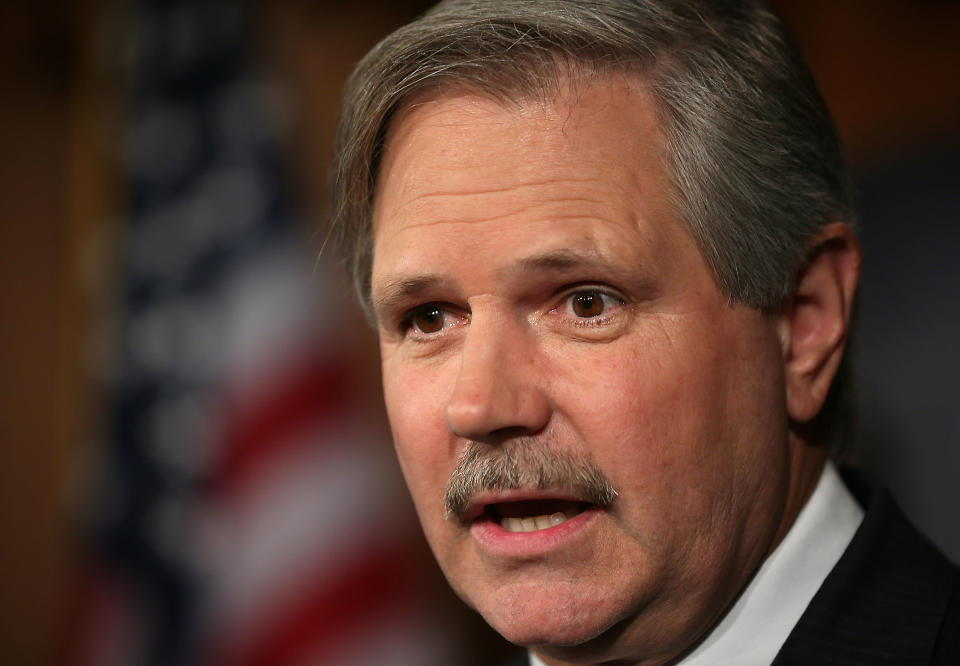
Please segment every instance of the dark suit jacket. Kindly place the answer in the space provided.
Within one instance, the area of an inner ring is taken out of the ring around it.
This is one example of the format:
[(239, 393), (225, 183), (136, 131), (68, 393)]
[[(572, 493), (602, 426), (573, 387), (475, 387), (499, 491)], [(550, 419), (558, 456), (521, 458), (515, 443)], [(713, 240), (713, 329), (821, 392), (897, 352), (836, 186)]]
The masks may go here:
[[(907, 521), (887, 492), (873, 488), (854, 472), (844, 472), (844, 480), (865, 510), (865, 518), (845, 552), (828, 576), (775, 658), (774, 666), (873, 666), (941, 665), (960, 666), (960, 570), (949, 561)], [(519, 655), (505, 666), (526, 666), (526, 655)]]
[(843, 478), (866, 512), (864, 520), (844, 554), (828, 576), (786, 641), (774, 662), (776, 666), (825, 664), (876, 665), (940, 664), (960, 666), (960, 572), (907, 521), (887, 492), (873, 489), (856, 474), (847, 471)]

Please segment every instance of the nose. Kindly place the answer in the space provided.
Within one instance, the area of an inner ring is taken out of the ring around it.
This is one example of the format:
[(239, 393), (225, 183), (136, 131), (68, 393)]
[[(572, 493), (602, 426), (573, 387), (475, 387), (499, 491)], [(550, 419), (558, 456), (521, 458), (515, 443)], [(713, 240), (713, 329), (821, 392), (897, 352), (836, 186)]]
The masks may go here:
[(446, 411), (447, 425), (452, 432), (462, 438), (494, 444), (512, 437), (535, 434), (545, 427), (550, 418), (551, 409), (539, 369), (536, 336), (523, 322), (513, 321), (507, 316), (487, 316), (475, 311), (461, 350), (461, 366)]

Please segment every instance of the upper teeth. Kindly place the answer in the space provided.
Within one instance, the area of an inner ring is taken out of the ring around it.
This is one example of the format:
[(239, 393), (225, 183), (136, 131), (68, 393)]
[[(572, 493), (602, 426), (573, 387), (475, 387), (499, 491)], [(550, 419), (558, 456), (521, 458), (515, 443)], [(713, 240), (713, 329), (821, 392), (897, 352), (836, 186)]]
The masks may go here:
[(540, 515), (532, 517), (506, 517), (501, 520), (501, 526), (505, 529), (511, 532), (530, 532), (547, 528), (558, 525), (569, 518), (562, 512), (557, 512), (550, 515)]

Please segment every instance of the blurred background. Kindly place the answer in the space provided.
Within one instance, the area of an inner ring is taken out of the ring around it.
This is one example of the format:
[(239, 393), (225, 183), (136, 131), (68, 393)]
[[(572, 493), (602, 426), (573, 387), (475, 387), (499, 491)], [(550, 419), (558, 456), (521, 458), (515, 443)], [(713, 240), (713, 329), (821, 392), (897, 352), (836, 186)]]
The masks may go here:
[[(375, 341), (354, 304), (336, 257), (324, 252), (327, 169), (342, 84), (355, 61), (383, 35), (426, 8), (424, 2), (73, 0), (4, 3), (0, 9), (0, 294), (0, 396), (0, 664), (140, 665), (410, 665), (495, 663), (507, 646), (449, 594), (425, 546), (394, 460), (380, 399)], [(956, 561), (960, 560), (958, 362), (960, 270), (960, 4), (949, 0), (780, 0), (775, 3), (795, 31), (837, 121), (857, 183), (865, 257), (858, 348), (862, 419), (856, 459), (889, 486), (912, 519)]]

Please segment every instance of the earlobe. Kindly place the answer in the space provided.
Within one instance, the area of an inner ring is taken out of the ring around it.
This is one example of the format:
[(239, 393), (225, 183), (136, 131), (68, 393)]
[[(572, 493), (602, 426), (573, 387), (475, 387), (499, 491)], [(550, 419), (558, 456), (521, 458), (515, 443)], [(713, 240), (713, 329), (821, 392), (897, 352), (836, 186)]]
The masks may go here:
[(781, 313), (778, 325), (783, 350), (788, 414), (793, 421), (804, 422), (812, 420), (820, 410), (839, 367), (850, 326), (861, 261), (860, 246), (852, 229), (844, 223), (833, 223), (822, 229), (811, 245), (804, 264), (798, 275), (794, 292)]

